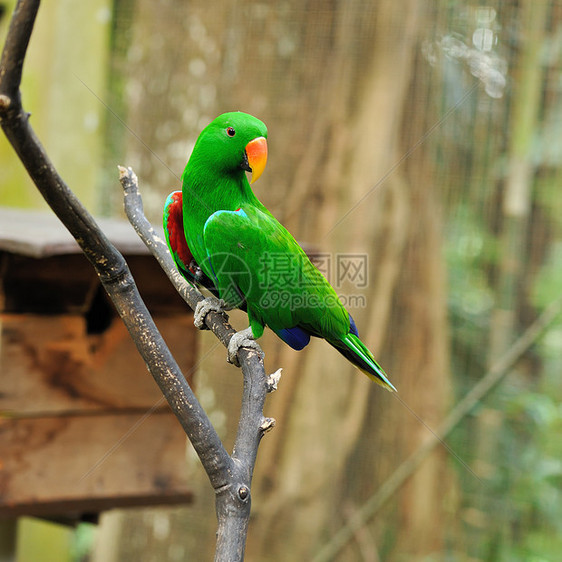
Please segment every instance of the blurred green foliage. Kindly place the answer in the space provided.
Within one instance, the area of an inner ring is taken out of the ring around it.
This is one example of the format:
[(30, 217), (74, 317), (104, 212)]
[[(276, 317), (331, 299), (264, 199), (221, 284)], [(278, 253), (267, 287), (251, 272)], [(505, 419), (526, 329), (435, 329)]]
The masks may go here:
[(29, 562), (33, 561), (50, 562), (75, 562), (71, 555), (71, 548), (73, 537), (73, 531), (68, 527), (45, 521), (27, 518), (24, 517), (19, 520), (18, 528), (17, 551), (17, 558), (18, 562)]

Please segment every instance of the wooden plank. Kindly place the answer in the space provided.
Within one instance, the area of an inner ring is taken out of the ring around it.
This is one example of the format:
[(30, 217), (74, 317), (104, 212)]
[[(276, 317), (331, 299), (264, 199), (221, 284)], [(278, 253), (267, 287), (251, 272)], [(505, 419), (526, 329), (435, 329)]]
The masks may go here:
[(138, 415), (97, 415), (82, 417), (53, 417), (19, 420), (4, 419), (0, 421), (0, 516), (28, 514), (53, 514), (74, 511), (81, 513), (129, 505), (148, 505), (162, 503), (185, 503), (191, 499), (185, 455), (187, 443), (185, 436), (175, 417), (170, 414), (154, 414), (142, 416)]
[[(1, 315), (0, 394), (0, 412), (19, 417), (83, 411), (114, 411), (118, 409), (149, 409), (162, 397), (160, 393), (120, 319), (113, 319), (108, 329), (99, 334), (86, 334), (86, 320), (80, 315), (50, 316), (19, 315)], [(189, 379), (196, 361), (196, 332), (190, 315), (156, 319), (157, 325), (183, 371)]]
[[(74, 239), (53, 213), (25, 209), (5, 208), (0, 207), (0, 250), (35, 258), (66, 254), (80, 254), (81, 250)], [(128, 221), (108, 218), (96, 218), (97, 223), (109, 239), (123, 254), (136, 255), (149, 255), (149, 251), (140, 239)], [(158, 224), (154, 226), (157, 233), (163, 238), (162, 226)]]

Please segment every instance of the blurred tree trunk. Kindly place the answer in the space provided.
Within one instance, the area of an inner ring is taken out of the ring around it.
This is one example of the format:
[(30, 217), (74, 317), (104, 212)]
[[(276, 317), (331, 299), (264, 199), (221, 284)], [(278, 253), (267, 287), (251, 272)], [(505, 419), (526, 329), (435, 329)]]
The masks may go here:
[[(488, 360), (490, 365), (508, 351), (520, 331), (518, 321), (529, 306), (523, 284), (530, 281), (527, 269), (531, 266), (532, 257), (529, 251), (530, 220), (533, 206), (533, 187), (537, 166), (536, 157), (533, 153), (533, 145), (539, 125), (544, 83), (543, 47), (549, 20), (550, 7), (548, 2), (534, 2), (530, 0), (523, 0), (518, 6), (520, 22), (524, 22), (524, 34), (521, 38), (520, 48), (512, 61), (514, 82), (509, 119), (509, 140), (507, 148), (508, 167), (502, 194), (502, 205), (498, 207), (499, 239), (499, 260), (495, 285), (495, 303), (491, 318)], [(473, 554), (484, 559), (494, 560), (502, 558), (504, 549), (508, 549), (510, 532), (509, 524), (512, 514), (502, 506), (498, 509), (497, 498), (483, 488), (479, 498), (478, 507), (482, 524), (487, 530), (487, 539), (484, 543), (475, 541), (470, 549)], [(500, 443), (504, 421), (504, 414), (501, 409), (485, 408), (478, 419), (477, 455), (483, 466), (492, 467), (502, 466), (502, 448)], [(482, 476), (488, 478), (491, 484), (498, 480), (497, 471), (487, 469)], [(511, 473), (507, 470), (501, 485), (509, 489)]]
[[(331, 260), (330, 280), (344, 297), (355, 297), (349, 306), (364, 340), (387, 369), (402, 398), (429, 426), (435, 426), (448, 406), (449, 382), (439, 204), (423, 147), (394, 171), (393, 167), (432, 124), (425, 107), (418, 107), (415, 56), (426, 20), (426, 4), (422, 0), (394, 1), (289, 2), (282, 5), (235, 1), (209, 7), (209, 3), (168, 0), (165, 5), (136, 0), (131, 44), (127, 56), (127, 124), (179, 177), (199, 130), (219, 112), (240, 109), (262, 118), (269, 127), (270, 161), (265, 174), (255, 186), (256, 194), (299, 240), (309, 243)], [(277, 418), (277, 427), (263, 439), (252, 490), (253, 514), (247, 548), (247, 559), (258, 561), (308, 560), (400, 463), (429, 436), (428, 431), (401, 403), (358, 372), (324, 342), (315, 341), (302, 353), (289, 350), (270, 334), (263, 338), (268, 369), (285, 368), (279, 389), (268, 401), (266, 414)], [(340, 559), (358, 559), (357, 548), (366, 559), (421, 556), (442, 551), (446, 529), (443, 486), (447, 479), (443, 452), (429, 458), (381, 518), (377, 518)], [(238, 372), (224, 363), (224, 352), (202, 334), (201, 362), (197, 386), (228, 441), (232, 438), (239, 401), (231, 399), (239, 390)], [(175, 545), (187, 559), (207, 559), (206, 545), (212, 545), (216, 522), (203, 479), (193, 487), (201, 489), (201, 504), (170, 516), (169, 533), (157, 551), (162, 557)], [(128, 139), (126, 164), (137, 167), (149, 213), (156, 222), (167, 191), (179, 181), (132, 136)], [(137, 559), (154, 546), (152, 526), (134, 534), (148, 538), (133, 540), (132, 530), (144, 521), (141, 516), (129, 515), (131, 523), (123, 522), (122, 560)], [(368, 256), (367, 283), (338, 278), (338, 254)], [(244, 328), (243, 314), (233, 324)]]
[(524, 274), (526, 254), (522, 249), (526, 246), (532, 203), (532, 188), (537, 164), (533, 160), (532, 145), (538, 124), (543, 92), (544, 68), (541, 59), (549, 7), (547, 2), (534, 2), (527, 0), (520, 4), (520, 17), (526, 24), (526, 33), (518, 59), (514, 61), (516, 70), (514, 74), (515, 88), (512, 103), (508, 152), (509, 162), (503, 197), (500, 240), (501, 246), (496, 295), (496, 305), (492, 320), (489, 356), (492, 362), (508, 349), (515, 337), (517, 316), (521, 294), (521, 282)]
[[(368, 254), (370, 267), (365, 309), (352, 310), (365, 340), (388, 369), (402, 399), (432, 427), (440, 420), (449, 399), (446, 317), (439, 209), (431, 189), (431, 170), (424, 163), (423, 153), (396, 170), (339, 223), (343, 216), (379, 182), (432, 124), (424, 119), (426, 109), (416, 107), (412, 86), (415, 50), (424, 21), (423, 3), (415, 1), (400, 6), (390, 1), (378, 1), (372, 12), (361, 10), (361, 4), (342, 3), (334, 19), (334, 40), (325, 46), (325, 73), (310, 112), (313, 119), (308, 143), (289, 194), (287, 214), (290, 228), (322, 251), (330, 250), (335, 263), (338, 252)], [(262, 541), (252, 552), (254, 560), (308, 559), (380, 484), (404, 458), (429, 436), (427, 430), (402, 406), (325, 348), (325, 344), (313, 342), (309, 351), (298, 355), (284, 348), (277, 363), (286, 367), (286, 377), (272, 405), (272, 416), (286, 420), (279, 433), (264, 444), (257, 475), (262, 477), (254, 532)], [(426, 462), (391, 509), (396, 515), (369, 526), (367, 548), (360, 541), (340, 559), (356, 559), (368, 549), (384, 548), (387, 561), (394, 549), (402, 556), (441, 552), (446, 528), (443, 508), (444, 455), (439, 453)], [(358, 34), (363, 42), (355, 52)]]

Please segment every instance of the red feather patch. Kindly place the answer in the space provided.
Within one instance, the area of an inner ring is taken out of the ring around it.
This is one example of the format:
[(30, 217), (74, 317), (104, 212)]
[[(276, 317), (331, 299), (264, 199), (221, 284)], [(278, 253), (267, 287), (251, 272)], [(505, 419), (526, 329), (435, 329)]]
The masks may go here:
[(184, 265), (185, 268), (190, 270), (192, 274), (196, 273), (190, 268), (193, 258), (186, 241), (183, 226), (183, 216), (182, 193), (178, 191), (172, 195), (172, 202), (168, 207), (167, 227), (170, 246), (178, 258)]

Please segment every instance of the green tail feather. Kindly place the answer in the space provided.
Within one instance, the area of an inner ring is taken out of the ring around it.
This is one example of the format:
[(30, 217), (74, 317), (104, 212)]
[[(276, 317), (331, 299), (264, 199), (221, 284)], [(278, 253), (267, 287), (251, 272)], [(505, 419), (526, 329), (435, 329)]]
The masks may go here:
[(373, 380), (388, 390), (396, 392), (396, 389), (388, 379), (382, 367), (377, 363), (372, 354), (359, 338), (350, 332), (349, 334), (340, 341), (346, 346), (342, 348), (340, 345), (334, 345), (347, 359)]

